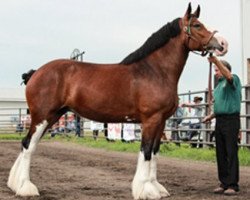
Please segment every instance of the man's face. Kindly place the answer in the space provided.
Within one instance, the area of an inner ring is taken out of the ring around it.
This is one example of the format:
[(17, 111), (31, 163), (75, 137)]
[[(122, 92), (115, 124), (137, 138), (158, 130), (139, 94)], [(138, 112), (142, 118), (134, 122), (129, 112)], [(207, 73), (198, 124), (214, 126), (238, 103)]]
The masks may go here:
[(195, 104), (200, 104), (202, 102), (199, 100), (194, 101)]
[(214, 70), (216, 78), (218, 79), (224, 76), (222, 74), (221, 72), (216, 65), (215, 67), (214, 65)]

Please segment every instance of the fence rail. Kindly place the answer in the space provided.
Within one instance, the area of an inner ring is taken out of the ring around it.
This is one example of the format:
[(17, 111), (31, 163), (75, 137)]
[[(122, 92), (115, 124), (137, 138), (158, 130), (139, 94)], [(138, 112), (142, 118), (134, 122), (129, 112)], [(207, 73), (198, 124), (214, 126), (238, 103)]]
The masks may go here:
[[(193, 129), (189, 127), (177, 126), (169, 126), (169, 122), (175, 120), (186, 120), (186, 121), (194, 119), (200, 120), (202, 118), (207, 115), (208, 109), (209, 104), (207, 103), (208, 95), (208, 90), (199, 91), (189, 92), (179, 94), (180, 101), (184, 102), (190, 101), (195, 95), (199, 95), (203, 97), (204, 103), (199, 104), (204, 108), (204, 112), (202, 117), (195, 117), (187, 115), (180, 117), (172, 117), (166, 121), (166, 124), (164, 132), (168, 139), (163, 141), (166, 142), (171, 141), (177, 144), (183, 142), (200, 145), (201, 144), (205, 146), (214, 144), (210, 137), (214, 130), (211, 124), (204, 124), (198, 129)], [(27, 108), (0, 108), (0, 133), (26, 132), (29, 128), (31, 120)], [(242, 93), (244, 98), (241, 103), (242, 103), (241, 126), (241, 140), (240, 145), (250, 147), (250, 85), (245, 85), (247, 86), (242, 87), (243, 92)], [(176, 140), (176, 138), (172, 138), (173, 134), (179, 134), (179, 136), (183, 136), (183, 134), (189, 131), (197, 131), (198, 135), (194, 139), (190, 141), (186, 141), (182, 138)], [(80, 122), (81, 126), (81, 131), (85, 132), (90, 130), (89, 120), (81, 118)], [(73, 119), (68, 119), (65, 115), (63, 127), (65, 131), (67, 126)], [(137, 128), (136, 132), (141, 132)]]

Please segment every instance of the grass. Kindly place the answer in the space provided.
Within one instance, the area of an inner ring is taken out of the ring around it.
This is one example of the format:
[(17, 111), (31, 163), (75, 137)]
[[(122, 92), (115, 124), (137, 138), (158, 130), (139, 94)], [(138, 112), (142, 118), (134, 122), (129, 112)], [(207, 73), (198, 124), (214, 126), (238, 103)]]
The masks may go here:
[[(14, 134), (10, 133), (5, 133), (7, 134), (1, 133), (0, 136), (0, 140), (4, 140), (13, 141), (17, 140), (21, 141), (25, 136), (27, 134), (22, 133), (24, 134), (12, 133)], [(50, 137), (49, 135), (45, 135), (47, 136), (43, 137), (43, 139), (49, 139)]]
[(90, 137), (79, 138), (74, 136), (57, 136), (53, 139), (57, 141), (70, 142), (76, 143), (85, 146), (95, 148), (100, 148), (113, 151), (126, 152), (136, 153), (139, 152), (140, 146), (140, 142), (126, 143), (120, 142), (122, 141), (109, 142), (104, 138), (99, 138), (96, 140)]
[(198, 148), (200, 149), (195, 148), (191, 148), (189, 144), (182, 144), (181, 147), (179, 147), (172, 143), (168, 143), (170, 144), (165, 144), (161, 145), (160, 153), (165, 156), (179, 158), (181, 159), (196, 160), (204, 161), (215, 162), (215, 149), (211, 148)]
[[(52, 139), (48, 134), (42, 139), (44, 140), (66, 142), (73, 143), (89, 147), (96, 148), (100, 148), (113, 151), (125, 152), (138, 153), (140, 149), (140, 142), (126, 143), (119, 141), (111, 142), (107, 142), (103, 137), (99, 137), (96, 141), (91, 137), (78, 138), (71, 134), (65, 135), (58, 135)], [(216, 162), (216, 156), (214, 148), (191, 148), (189, 144), (181, 144), (181, 148), (172, 143), (165, 143), (161, 145), (160, 151), (160, 155), (168, 157), (190, 160), (205, 161), (212, 162)], [(250, 166), (250, 149), (241, 147), (239, 150), (239, 160), (241, 166)], [(26, 135), (12, 134), (0, 134), (0, 140), (16, 140), (20, 141)], [(89, 136), (92, 134), (86, 134)]]

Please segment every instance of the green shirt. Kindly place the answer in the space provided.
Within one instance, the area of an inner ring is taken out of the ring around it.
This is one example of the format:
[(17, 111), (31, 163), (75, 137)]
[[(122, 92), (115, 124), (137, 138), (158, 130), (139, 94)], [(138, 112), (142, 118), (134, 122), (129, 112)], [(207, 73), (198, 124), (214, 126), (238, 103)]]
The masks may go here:
[(218, 82), (218, 84), (214, 91), (214, 113), (215, 115), (220, 114), (229, 114), (240, 113), (241, 107), (241, 83), (239, 78), (237, 75), (233, 74), (233, 78), (232, 83), (228, 82), (225, 77), (220, 78)]

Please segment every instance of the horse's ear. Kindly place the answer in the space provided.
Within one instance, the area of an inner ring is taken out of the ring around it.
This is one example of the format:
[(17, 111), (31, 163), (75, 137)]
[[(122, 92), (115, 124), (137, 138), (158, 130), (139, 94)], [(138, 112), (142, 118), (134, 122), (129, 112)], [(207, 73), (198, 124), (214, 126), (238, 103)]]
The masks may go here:
[(194, 11), (194, 16), (196, 16), (196, 18), (199, 18), (200, 14), (200, 5), (198, 5), (198, 6), (195, 12)]
[(191, 1), (188, 5), (188, 8), (187, 8), (184, 18), (185, 16), (188, 20), (190, 18), (192, 10), (191, 5)]

